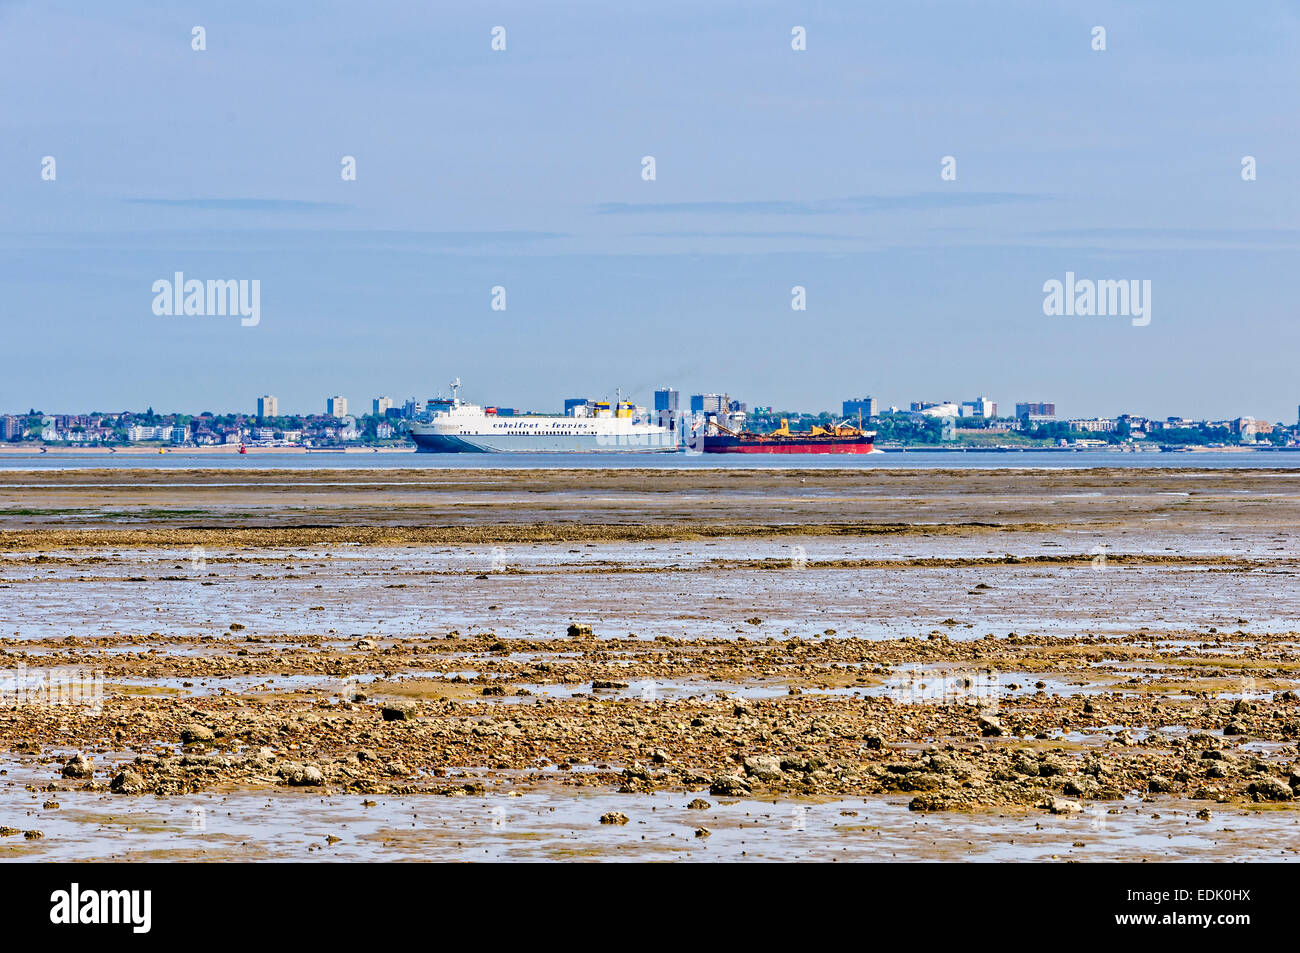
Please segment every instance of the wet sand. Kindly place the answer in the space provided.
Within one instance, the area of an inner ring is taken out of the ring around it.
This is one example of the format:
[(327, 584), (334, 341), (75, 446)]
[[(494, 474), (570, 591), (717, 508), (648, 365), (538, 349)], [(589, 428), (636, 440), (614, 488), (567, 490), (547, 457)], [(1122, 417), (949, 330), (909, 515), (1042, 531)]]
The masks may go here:
[(0, 474), (0, 829), (0, 857), (677, 858), (755, 857), (1044, 859), (1281, 857), (1300, 847), (1294, 801), (1300, 782), (1300, 601), (1295, 584), (1300, 475), (1288, 471), (1107, 470), (1103, 471), (255, 471), (92, 471)]

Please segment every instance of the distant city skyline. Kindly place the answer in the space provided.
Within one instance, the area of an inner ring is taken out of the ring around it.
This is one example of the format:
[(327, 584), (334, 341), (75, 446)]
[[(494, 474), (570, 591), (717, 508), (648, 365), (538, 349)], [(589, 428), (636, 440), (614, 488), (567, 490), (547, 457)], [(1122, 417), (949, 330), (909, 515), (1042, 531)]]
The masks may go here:
[[(942, 401), (925, 400), (901, 402), (884, 401), (870, 394), (845, 397), (836, 406), (785, 406), (765, 404), (747, 396), (714, 392), (691, 393), (669, 387), (665, 390), (673, 395), (671, 406), (665, 402), (664, 389), (656, 388), (648, 401), (626, 393), (621, 396), (648, 411), (672, 410), (684, 413), (718, 413), (723, 396), (731, 399), (733, 407), (748, 408), (750, 412), (763, 411), (854, 416), (860, 410), (866, 417), (887, 413), (919, 414), (1012, 420), (1024, 418), (1087, 421), (1132, 417), (1156, 421), (1228, 421), (1249, 418), (1290, 427), (1300, 425), (1300, 404), (1292, 417), (1272, 418), (1240, 411), (1205, 415), (1174, 414), (1156, 415), (1137, 409), (1107, 415), (1086, 410), (1058, 409), (1052, 401), (1014, 401), (1014, 408), (981, 395), (977, 398)], [(148, 405), (144, 407), (110, 407), (97, 405), (79, 409), (0, 408), (0, 417), (21, 416), (34, 411), (49, 417), (67, 417), (154, 413), (163, 416), (197, 416), (201, 415), (258, 417), (344, 417), (382, 416), (391, 408), (400, 412), (412, 402), (422, 413), (430, 400), (450, 397), (449, 390), (440, 393), (396, 399), (386, 395), (357, 399), (357, 411), (349, 412), (351, 398), (346, 395), (330, 395), (321, 399), (322, 407), (297, 409), (281, 406), (277, 394), (264, 394), (254, 398), (252, 409), (208, 407), (196, 410)], [(577, 402), (612, 399), (613, 395), (593, 394), (569, 394), (552, 405), (528, 406), (507, 401), (461, 395), (463, 399), (489, 407), (509, 408), (511, 413), (564, 414)]]
[[(781, 407), (834, 409), (851, 396), (875, 396), (883, 407), (987, 395), (1001, 406), (1050, 400), (1064, 415), (1295, 419), (1300, 331), (1292, 285), (1300, 239), (1300, 84), (1294, 82), (1300, 11), (1281, 0), (1263, 0), (1242, 17), (1210, 2), (1076, 5), (1028, 0), (794, 7), (772, 2), (662, 3), (641, 10), (577, 0), (562, 13), (511, 0), (483, 9), (375, 1), (359, 34), (354, 5), (324, 2), (298, 15), (239, 0), (205, 11), (147, 0), (122, 8), (12, 0), (0, 3), (0, 83), (15, 91), (0, 118), (0, 325), (29, 351), (0, 374), (0, 408), (63, 413), (135, 408), (250, 412), (254, 394), (275, 394), (283, 413), (320, 413), (333, 393), (365, 411), (376, 396), (428, 398), (458, 375), (475, 401), (554, 410), (569, 396), (626, 394), (649, 407), (659, 385)], [(1045, 302), (1046, 283), (1096, 282), (1097, 307)], [(1103, 282), (1142, 282), (1142, 314), (1105, 309)], [(188, 314), (184, 284), (193, 279), (207, 291)], [(505, 25), (507, 49), (490, 48), (495, 25)], [(794, 26), (806, 28), (806, 50), (791, 49)], [(1106, 28), (1106, 50), (1092, 48), (1095, 26)], [(191, 48), (194, 26), (204, 27), (205, 49)]]

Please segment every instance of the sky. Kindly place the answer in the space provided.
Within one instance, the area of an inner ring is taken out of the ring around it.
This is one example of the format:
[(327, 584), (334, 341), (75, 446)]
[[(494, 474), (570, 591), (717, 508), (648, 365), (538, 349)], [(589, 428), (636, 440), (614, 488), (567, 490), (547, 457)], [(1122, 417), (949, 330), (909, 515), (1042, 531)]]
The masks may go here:
[[(0, 0), (0, 330), (0, 411), (252, 411), (258, 394), (276, 394), (282, 413), (324, 412), (326, 396), (345, 395), (355, 412), (378, 396), (430, 398), (459, 376), (466, 399), (549, 412), (570, 396), (632, 396), (647, 404), (655, 387), (728, 394), (749, 404), (818, 411), (869, 394), (885, 407), (923, 400), (1053, 401), (1062, 417), (1130, 414), (1295, 421), (1300, 397), (1296, 278), (1300, 275), (1300, 5), (1282, 0), (1232, 7), (1210, 2), (910, 1), (906, 3), (714, 1), (418, 3), (84, 2)], [(237, 316), (154, 314), (154, 283), (179, 271), (188, 279), (259, 281), (259, 323), (245, 327)], [(1044, 284), (1075, 279), (1151, 281), (1150, 324), (1121, 315), (1045, 315)], [(355, 180), (342, 176), (344, 156), (355, 157)], [(493, 28), (504, 27), (505, 50), (493, 50)], [(1254, 157), (1255, 179), (1243, 179), (1243, 157)]]

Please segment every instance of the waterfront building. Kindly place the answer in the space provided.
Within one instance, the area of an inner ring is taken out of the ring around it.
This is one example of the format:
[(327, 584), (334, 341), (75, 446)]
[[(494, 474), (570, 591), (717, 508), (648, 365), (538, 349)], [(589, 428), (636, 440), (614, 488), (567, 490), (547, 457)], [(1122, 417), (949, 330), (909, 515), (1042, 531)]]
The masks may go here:
[(960, 403), (960, 416), (965, 417), (991, 419), (997, 417), (997, 403), (986, 397), (980, 396), (973, 400)]
[(1071, 430), (1086, 432), (1108, 433), (1118, 430), (1118, 421), (1110, 418), (1095, 418), (1093, 419), (1072, 419), (1067, 422)]
[(878, 400), (872, 396), (851, 398), (842, 402), (842, 418), (855, 418), (860, 414), (864, 419), (875, 418), (878, 414)]
[(946, 402), (912, 402), (911, 411), (925, 416), (942, 418), (947, 417), (961, 417), (960, 405), (947, 400)]
[(712, 393), (692, 395), (690, 399), (690, 413), (717, 414), (724, 413), (729, 410), (729, 402), (726, 395)]
[(1038, 402), (1025, 402), (1016, 404), (1016, 417), (1022, 419), (1028, 418), (1031, 422), (1050, 421), (1055, 419), (1056, 411), (1054, 403)]

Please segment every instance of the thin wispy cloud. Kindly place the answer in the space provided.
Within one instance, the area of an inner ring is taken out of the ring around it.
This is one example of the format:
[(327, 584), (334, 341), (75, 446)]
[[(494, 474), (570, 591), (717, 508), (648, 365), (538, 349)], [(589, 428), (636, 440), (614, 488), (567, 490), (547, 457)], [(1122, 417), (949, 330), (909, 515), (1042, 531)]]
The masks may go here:
[(724, 231), (679, 230), (675, 231), (630, 233), (628, 237), (639, 238), (652, 238), (675, 239), (681, 238), (712, 239), (798, 239), (835, 241), (860, 239), (867, 241), (866, 237), (843, 234), (800, 231)]
[(26, 232), (0, 230), (0, 248), (43, 247), (69, 249), (107, 248), (119, 251), (186, 248), (205, 249), (273, 249), (356, 250), (369, 251), (388, 250), (417, 252), (435, 250), (442, 252), (495, 249), (523, 250), (530, 246), (571, 237), (567, 233), (525, 230), (441, 231), (423, 230), (339, 228), (324, 226), (313, 228), (264, 227), (260, 228), (165, 228), (118, 230), (77, 230)]
[(1300, 229), (1284, 228), (1237, 229), (1229, 228), (1148, 228), (1103, 227), (1098, 228), (1064, 229), (1036, 232), (1035, 236), (1045, 238), (1114, 240), (1118, 239), (1141, 240), (1174, 240), (1208, 242), (1257, 243), (1300, 242)]
[(808, 200), (767, 200), (641, 203), (609, 202), (596, 205), (596, 213), (606, 215), (655, 214), (807, 215), (839, 215), (887, 212), (969, 208), (1014, 204), (1023, 204), (1049, 200), (1050, 196), (1025, 193), (991, 192), (933, 192), (892, 196), (870, 195)]
[(347, 204), (327, 202), (280, 199), (240, 198), (145, 198), (126, 198), (127, 204), (221, 211), (296, 212), (328, 212), (345, 210), (353, 207)]

